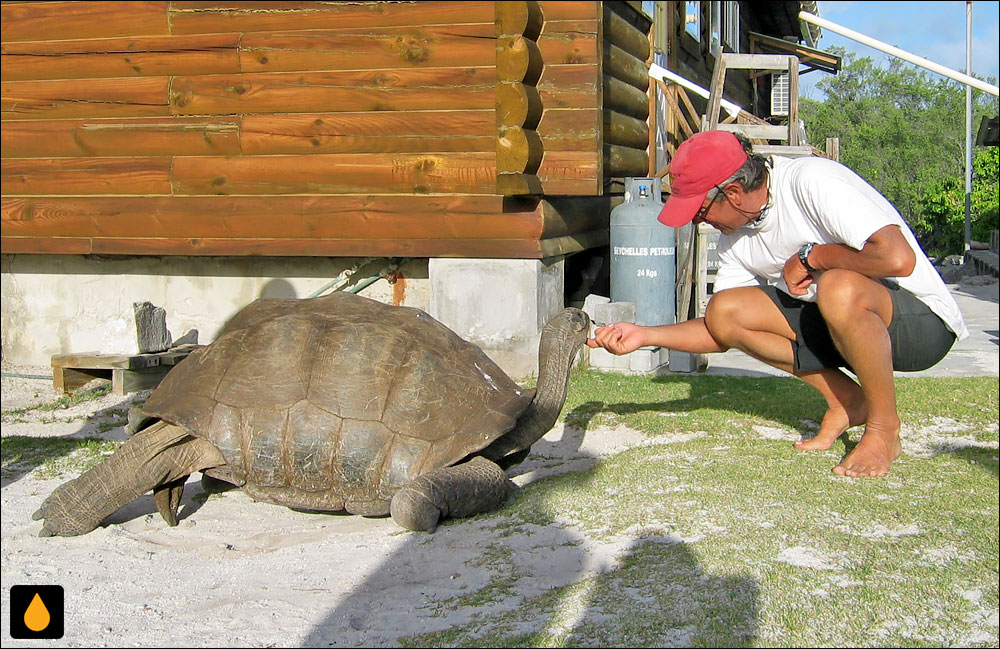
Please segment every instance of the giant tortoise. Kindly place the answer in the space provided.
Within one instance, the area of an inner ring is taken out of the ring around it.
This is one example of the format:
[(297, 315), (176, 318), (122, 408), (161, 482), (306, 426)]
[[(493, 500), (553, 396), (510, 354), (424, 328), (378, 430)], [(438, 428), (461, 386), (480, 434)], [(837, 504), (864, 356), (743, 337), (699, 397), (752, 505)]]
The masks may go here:
[(174, 526), (184, 481), (196, 470), (241, 487), (253, 498), (299, 509), (391, 517), (405, 529), (433, 531), (440, 518), (467, 516), (496, 508), (507, 498), (512, 487), (503, 470), (524, 458), (532, 445), (553, 426), (565, 401), (571, 363), (588, 336), (589, 320), (585, 312), (567, 307), (544, 327), (539, 348), (539, 369), (536, 390), (522, 390), (478, 348), (417, 308), (391, 306), (352, 294), (339, 293), (312, 299), (258, 299), (235, 315), (212, 344), (200, 349), (176, 366), (147, 400), (143, 410), (155, 423), (137, 432), (104, 463), (55, 489), (32, 517), (44, 520), (41, 536), (87, 534), (118, 509), (152, 489), (158, 510)]

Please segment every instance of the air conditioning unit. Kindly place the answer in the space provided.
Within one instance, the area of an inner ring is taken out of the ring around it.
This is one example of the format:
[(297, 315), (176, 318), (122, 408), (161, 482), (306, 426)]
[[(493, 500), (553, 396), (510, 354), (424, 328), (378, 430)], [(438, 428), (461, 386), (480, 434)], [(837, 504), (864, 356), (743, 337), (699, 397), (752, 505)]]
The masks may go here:
[(788, 116), (790, 103), (789, 90), (789, 74), (786, 70), (779, 72), (773, 72), (771, 75), (771, 93), (770, 112), (771, 116)]

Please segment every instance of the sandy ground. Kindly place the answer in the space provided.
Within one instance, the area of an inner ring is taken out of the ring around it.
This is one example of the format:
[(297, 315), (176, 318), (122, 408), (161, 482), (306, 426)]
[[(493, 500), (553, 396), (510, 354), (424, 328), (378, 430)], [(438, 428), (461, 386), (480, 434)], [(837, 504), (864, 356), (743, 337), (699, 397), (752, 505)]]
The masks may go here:
[[(4, 646), (395, 646), (400, 637), (451, 628), (469, 621), (469, 607), (449, 606), (449, 600), (484, 588), (490, 576), (481, 566), (481, 549), (506, 536), (503, 517), (443, 527), (432, 535), (403, 532), (389, 519), (300, 513), (280, 506), (254, 502), (237, 489), (205, 500), (198, 477), (191, 477), (185, 491), (179, 527), (170, 528), (161, 520), (149, 494), (121, 510), (93, 533), (75, 538), (38, 538), (41, 525), (30, 516), (52, 490), (74, 474), (45, 480), (30, 472), (15, 472), (2, 479), (2, 617)], [(571, 520), (506, 539), (526, 577), (516, 580), (514, 596), (489, 605), (502, 610), (515, 602), (614, 568), (630, 539), (594, 541), (574, 532)], [(591, 428), (587, 434), (558, 425), (540, 442), (514, 478), (520, 486), (554, 473), (584, 470), (601, 458), (645, 442), (643, 434), (625, 429)], [(101, 426), (120, 416), (141, 393), (124, 398), (110, 395), (72, 408), (24, 415), (24, 423), (4, 423), (2, 435), (126, 438), (121, 426)], [(12, 640), (9, 634), (10, 586), (21, 584), (59, 584), (66, 592), (66, 634), (59, 642)], [(3, 410), (54, 400), (50, 380), (3, 377)], [(49, 368), (4, 366), (4, 373), (49, 374)], [(995, 345), (995, 324), (988, 324), (987, 350)], [(986, 306), (996, 319), (995, 284)]]
[[(400, 636), (445, 629), (468, 620), (460, 608), (441, 610), (441, 602), (484, 588), (491, 574), (475, 568), (481, 549), (503, 534), (503, 519), (440, 528), (432, 535), (404, 532), (389, 519), (368, 519), (356, 516), (309, 514), (254, 501), (236, 489), (205, 500), (198, 476), (187, 483), (177, 528), (166, 527), (148, 494), (118, 512), (92, 534), (71, 538), (38, 538), (41, 525), (30, 516), (50, 492), (76, 472), (56, 479), (39, 479), (33, 472), (4, 477), (2, 489), (3, 646), (52, 646), (46, 641), (10, 640), (10, 586), (21, 584), (59, 584), (66, 592), (66, 633), (58, 646), (394, 646)], [(612, 568), (622, 550), (615, 541), (594, 544), (560, 526), (538, 527), (511, 547), (530, 578), (518, 580), (517, 595), (526, 598)], [(586, 435), (558, 424), (534, 449), (539, 452), (514, 470), (519, 486), (559, 472), (586, 470), (602, 457), (644, 442), (645, 435), (625, 429), (591, 429)], [(124, 398), (111, 395), (66, 410), (22, 416), (29, 421), (3, 425), (3, 435), (126, 438), (122, 427), (99, 430), (146, 392)], [(50, 382), (4, 377), (3, 386), (4, 410), (53, 400)], [(4, 366), (4, 373), (44, 374), (47, 368)]]

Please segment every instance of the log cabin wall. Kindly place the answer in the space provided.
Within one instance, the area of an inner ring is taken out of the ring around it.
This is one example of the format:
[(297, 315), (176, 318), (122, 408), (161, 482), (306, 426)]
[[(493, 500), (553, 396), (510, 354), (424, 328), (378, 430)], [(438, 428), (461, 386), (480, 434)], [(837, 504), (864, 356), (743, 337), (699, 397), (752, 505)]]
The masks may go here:
[[(646, 62), (636, 43), (649, 21), (629, 3), (572, 2), (91, 2), (5, 2), (2, 6), (2, 231), (4, 253), (468, 257), (537, 258), (578, 251), (607, 241), (606, 177), (638, 172), (643, 156), (638, 61)], [(499, 112), (505, 84), (529, 89), (541, 105), (519, 122), (503, 123)], [(528, 65), (518, 80), (508, 54), (521, 45), (529, 49)], [(525, 155), (497, 160), (504, 138), (524, 142)], [(527, 15), (541, 12), (514, 34), (502, 14)], [(520, 181), (504, 185), (497, 173), (519, 175)]]

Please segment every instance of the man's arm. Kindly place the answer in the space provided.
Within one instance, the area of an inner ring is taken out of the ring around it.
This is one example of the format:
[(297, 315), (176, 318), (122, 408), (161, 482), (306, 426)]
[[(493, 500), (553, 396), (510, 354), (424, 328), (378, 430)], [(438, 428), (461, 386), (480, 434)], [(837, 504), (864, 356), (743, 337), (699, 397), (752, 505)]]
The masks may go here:
[(644, 346), (657, 346), (697, 354), (723, 352), (729, 348), (721, 345), (710, 335), (703, 317), (672, 325), (642, 326), (624, 322), (616, 323), (598, 328), (595, 332), (594, 338), (588, 339), (587, 344), (593, 348), (602, 347), (617, 355), (629, 353)]
[[(872, 278), (895, 277), (905, 277), (913, 272), (916, 262), (916, 256), (897, 225), (888, 225), (876, 231), (866, 242), (860, 251), (843, 244), (818, 244), (813, 247), (808, 257), (808, 264), (818, 271), (837, 269), (852, 270)], [(786, 261), (783, 271), (783, 277), (792, 295), (803, 295), (814, 279), (795, 254)]]

